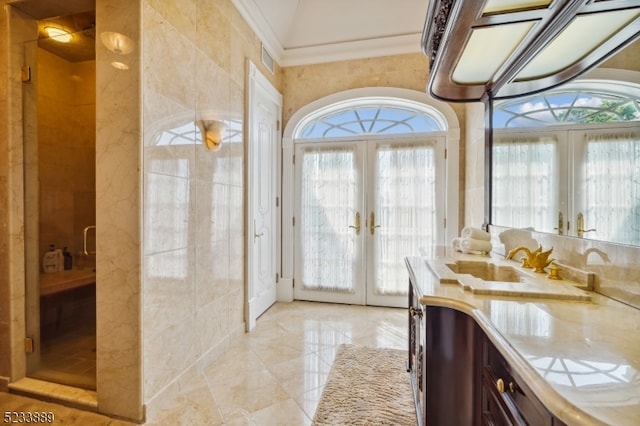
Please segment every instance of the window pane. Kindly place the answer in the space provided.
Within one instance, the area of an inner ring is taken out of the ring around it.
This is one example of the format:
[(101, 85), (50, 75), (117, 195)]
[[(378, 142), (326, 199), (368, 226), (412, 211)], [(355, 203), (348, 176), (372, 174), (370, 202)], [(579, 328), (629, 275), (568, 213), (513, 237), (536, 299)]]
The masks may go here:
[(328, 138), (335, 138), (348, 136), (386, 134), (405, 134), (431, 132), (444, 130), (441, 118), (435, 116), (426, 110), (413, 109), (391, 105), (385, 105), (383, 101), (377, 100), (371, 105), (349, 105), (341, 107), (337, 110), (333, 110), (306, 122), (300, 130), (296, 132), (299, 139)]

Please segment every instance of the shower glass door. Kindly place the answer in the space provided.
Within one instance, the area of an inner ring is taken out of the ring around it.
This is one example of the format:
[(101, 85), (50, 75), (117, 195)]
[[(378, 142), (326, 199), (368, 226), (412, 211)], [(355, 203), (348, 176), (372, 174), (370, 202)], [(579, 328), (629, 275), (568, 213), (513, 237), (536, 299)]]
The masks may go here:
[[(96, 374), (95, 223), (96, 219), (95, 195), (95, 56), (91, 51), (82, 57), (49, 50), (43, 39), (24, 43), (24, 64), (31, 69), (30, 81), (23, 85), (23, 104), (25, 172), (25, 243), (26, 349), (27, 376), (42, 380), (96, 390)], [(67, 254), (54, 263), (48, 262), (44, 269), (44, 256), (51, 246), (61, 250), (66, 249)], [(78, 22), (93, 17), (84, 15), (76, 18)], [(79, 38), (83, 35), (75, 33), (74, 37)]]

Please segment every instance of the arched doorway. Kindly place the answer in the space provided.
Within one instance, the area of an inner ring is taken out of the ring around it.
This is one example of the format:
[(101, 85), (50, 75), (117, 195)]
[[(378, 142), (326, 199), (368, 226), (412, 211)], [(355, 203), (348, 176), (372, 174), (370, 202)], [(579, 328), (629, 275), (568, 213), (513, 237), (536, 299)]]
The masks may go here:
[[(417, 254), (420, 247), (442, 246), (448, 239), (445, 218), (454, 208), (457, 213), (457, 198), (451, 201), (451, 188), (447, 188), (448, 174), (454, 170), (457, 176), (457, 120), (447, 105), (429, 101), (425, 94), (401, 89), (359, 89), (330, 96), (305, 107), (291, 119), (285, 131), (284, 144), (292, 153), (292, 167), (286, 171), (286, 150), (284, 176), (292, 177), (290, 210), (284, 204), (284, 215), (291, 214), (290, 240), (283, 240), (283, 268), (288, 260), (296, 283), (292, 295), (294, 299), (388, 306), (405, 306), (407, 289), (404, 257)], [(291, 260), (286, 255), (286, 243), (290, 245)], [(453, 144), (454, 148), (447, 159), (446, 153)], [(285, 194), (290, 191), (283, 187), (283, 205)], [(457, 231), (457, 214), (454, 225)], [(285, 216), (282, 223), (289, 223)]]

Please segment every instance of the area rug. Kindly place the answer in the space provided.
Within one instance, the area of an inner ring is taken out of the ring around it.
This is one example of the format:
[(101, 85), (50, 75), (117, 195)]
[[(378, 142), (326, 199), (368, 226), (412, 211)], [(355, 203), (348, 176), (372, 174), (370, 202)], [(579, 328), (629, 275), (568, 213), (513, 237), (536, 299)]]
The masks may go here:
[(364, 347), (351, 345), (341, 345), (338, 351), (325, 386), (313, 420), (313, 426), (330, 425), (416, 425), (416, 416), (409, 376), (406, 370), (407, 352), (398, 349)]

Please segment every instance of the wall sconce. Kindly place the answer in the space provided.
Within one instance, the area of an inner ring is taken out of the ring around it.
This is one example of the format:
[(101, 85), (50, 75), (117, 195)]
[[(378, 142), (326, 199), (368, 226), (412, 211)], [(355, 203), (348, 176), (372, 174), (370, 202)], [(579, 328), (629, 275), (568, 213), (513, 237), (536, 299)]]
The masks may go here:
[(224, 122), (217, 120), (197, 120), (196, 124), (200, 130), (203, 143), (207, 149), (215, 152), (221, 149), (223, 139), (223, 135), (226, 129), (226, 125)]
[(134, 43), (132, 39), (128, 37), (123, 34), (116, 32), (101, 32), (101, 39), (106, 48), (115, 53), (124, 55), (128, 54), (132, 52), (134, 48)]
[(624, 1), (563, 1), (541, 0), (430, 0), (422, 41), (423, 50), (430, 60), (428, 92), (436, 98), (447, 101), (480, 101), (488, 96), (493, 99), (503, 99), (539, 92), (567, 82), (600, 63), (637, 38), (640, 33), (640, 3)]

